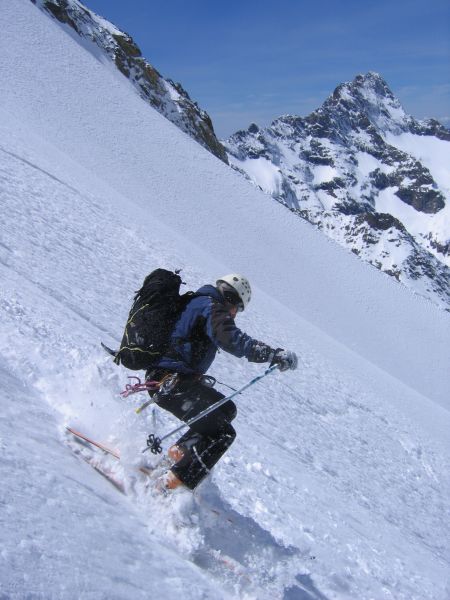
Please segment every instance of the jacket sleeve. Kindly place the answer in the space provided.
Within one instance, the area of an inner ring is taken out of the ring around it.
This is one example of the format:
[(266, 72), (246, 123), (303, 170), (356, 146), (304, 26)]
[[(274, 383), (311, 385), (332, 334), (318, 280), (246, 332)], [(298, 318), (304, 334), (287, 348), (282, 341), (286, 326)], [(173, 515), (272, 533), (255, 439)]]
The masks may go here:
[(217, 302), (212, 302), (211, 311), (207, 321), (207, 334), (216, 346), (238, 357), (245, 357), (251, 362), (263, 363), (272, 360), (275, 351), (269, 346), (252, 338), (238, 328), (235, 324), (234, 320), (224, 306)]

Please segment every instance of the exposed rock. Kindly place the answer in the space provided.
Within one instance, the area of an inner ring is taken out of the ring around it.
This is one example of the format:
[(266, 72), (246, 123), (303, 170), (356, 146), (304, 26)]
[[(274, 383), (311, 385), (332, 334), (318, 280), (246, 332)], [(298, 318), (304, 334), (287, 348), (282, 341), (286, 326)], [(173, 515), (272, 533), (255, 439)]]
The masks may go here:
[(72, 28), (80, 37), (88, 39), (94, 44), (115, 64), (117, 68), (137, 89), (140, 95), (154, 108), (216, 156), (228, 164), (226, 151), (215, 135), (212, 123), (208, 114), (200, 108), (196, 102), (192, 101), (181, 85), (165, 78), (143, 57), (140, 49), (130, 36), (85, 7), (77, 0), (32, 0), (39, 8), (63, 24)]
[(433, 189), (425, 189), (421, 186), (417, 186), (401, 187), (394, 193), (406, 203), (414, 207), (418, 211), (433, 214), (444, 208), (445, 204), (443, 195), (439, 192)]

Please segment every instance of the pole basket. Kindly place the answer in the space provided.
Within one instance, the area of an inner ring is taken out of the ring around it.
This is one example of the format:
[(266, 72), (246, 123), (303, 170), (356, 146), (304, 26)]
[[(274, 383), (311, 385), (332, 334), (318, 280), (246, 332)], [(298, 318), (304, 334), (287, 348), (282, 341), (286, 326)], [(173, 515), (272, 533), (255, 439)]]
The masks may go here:
[(147, 439), (147, 446), (146, 450), (150, 450), (152, 453), (156, 455), (162, 453), (161, 438), (158, 437), (153, 434), (150, 434)]

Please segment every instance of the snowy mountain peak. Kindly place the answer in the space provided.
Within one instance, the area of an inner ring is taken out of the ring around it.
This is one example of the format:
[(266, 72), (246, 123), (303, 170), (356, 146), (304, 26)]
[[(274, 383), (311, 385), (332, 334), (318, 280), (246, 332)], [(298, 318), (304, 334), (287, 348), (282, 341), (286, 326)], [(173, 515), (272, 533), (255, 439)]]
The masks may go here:
[[(432, 135), (444, 140), (450, 140), (450, 132), (436, 120), (432, 119), (421, 121), (415, 119), (405, 111), (399, 100), (393, 93), (386, 82), (380, 74), (372, 72), (365, 74), (358, 74), (352, 82), (347, 82), (339, 85), (325, 102), (319, 111), (327, 112), (334, 117), (339, 117), (337, 121), (343, 120), (345, 114), (352, 128), (367, 128), (369, 123), (381, 134), (388, 132), (398, 135), (404, 132), (409, 132), (420, 135)], [(361, 115), (366, 116), (368, 123), (360, 119)], [(354, 119), (359, 116), (359, 121)]]
[(310, 221), (339, 243), (383, 271), (446, 308), (450, 306), (450, 185), (447, 166), (450, 161), (450, 132), (435, 120), (419, 121), (407, 114), (383, 78), (377, 73), (369, 72), (337, 87), (321, 107), (306, 117), (287, 115), (280, 117), (265, 129), (253, 124), (246, 130), (235, 133), (226, 143), (230, 163), (254, 183), (300, 216)]
[(217, 138), (209, 115), (193, 101), (181, 85), (163, 77), (142, 55), (141, 50), (130, 36), (105, 19), (94, 13), (77, 0), (30, 0), (37, 6), (64, 26), (69, 26), (79, 37), (92, 42), (91, 51), (97, 56), (100, 49), (101, 56), (113, 64), (132, 84), (144, 100), (221, 160), (227, 163), (226, 152)]
[(347, 82), (342, 84), (337, 87), (333, 95), (336, 95), (338, 91), (342, 92), (343, 90), (354, 99), (359, 97), (363, 99), (369, 104), (378, 105), (382, 99), (388, 104), (392, 103), (397, 108), (401, 108), (399, 100), (394, 95), (386, 82), (381, 75), (375, 72), (370, 71), (365, 74), (358, 74), (352, 82)]
[(394, 95), (382, 77), (378, 73), (370, 72), (365, 75), (359, 75), (350, 83), (344, 83), (337, 87), (329, 99), (324, 103), (323, 110), (348, 116), (351, 126), (362, 127), (367, 124), (360, 121), (355, 123), (353, 117), (358, 117), (362, 114), (366, 116), (371, 125), (382, 131), (390, 131), (394, 133), (399, 133), (407, 129), (409, 118), (402, 107), (399, 101)]

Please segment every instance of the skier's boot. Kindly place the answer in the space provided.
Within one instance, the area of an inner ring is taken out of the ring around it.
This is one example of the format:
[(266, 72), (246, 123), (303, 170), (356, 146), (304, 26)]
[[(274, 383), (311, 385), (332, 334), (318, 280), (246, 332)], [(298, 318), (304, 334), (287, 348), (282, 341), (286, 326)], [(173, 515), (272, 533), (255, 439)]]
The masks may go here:
[[(170, 490), (174, 490), (184, 485), (182, 481), (170, 470), (163, 475), (160, 481), (159, 487), (161, 491), (166, 492)], [(170, 461), (174, 464), (179, 463), (187, 455), (184, 447), (180, 445), (174, 444), (169, 449), (167, 452), (167, 455)]]
[(168, 453), (167, 453), (169, 458), (175, 463), (177, 463), (182, 460), (185, 455), (185, 452), (183, 448), (175, 444), (169, 448)]
[(179, 487), (184, 485), (182, 481), (171, 471), (168, 471), (164, 478), (164, 485), (167, 491), (168, 490), (173, 490), (179, 488)]

